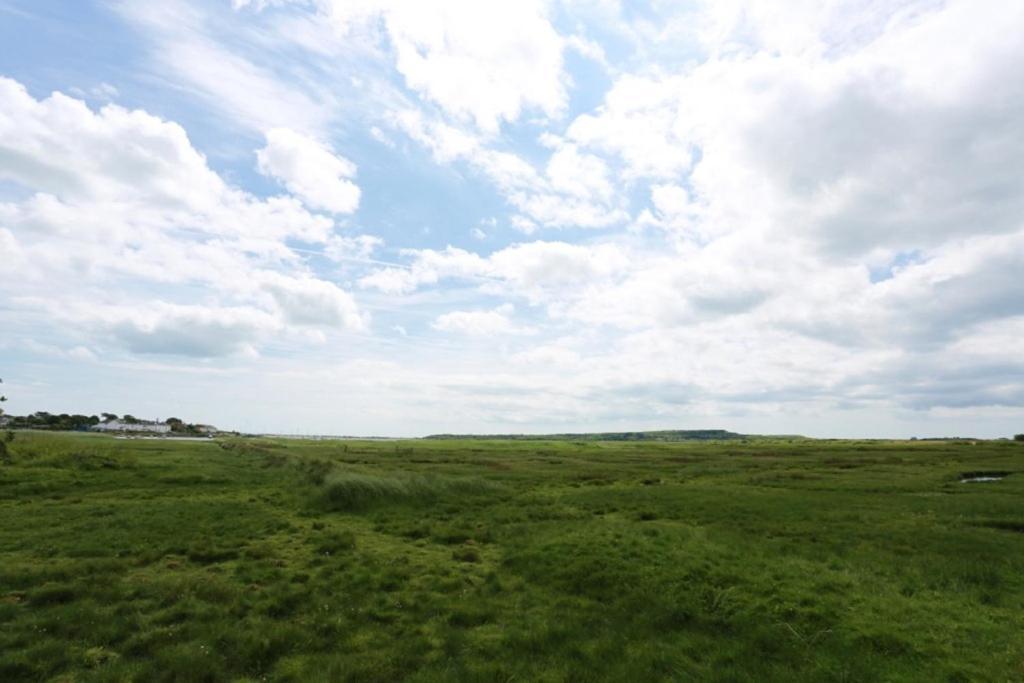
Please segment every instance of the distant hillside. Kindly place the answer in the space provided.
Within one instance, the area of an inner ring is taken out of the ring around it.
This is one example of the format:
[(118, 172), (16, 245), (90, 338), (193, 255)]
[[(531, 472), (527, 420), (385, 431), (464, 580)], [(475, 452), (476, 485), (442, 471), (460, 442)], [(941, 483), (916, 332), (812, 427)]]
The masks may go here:
[(497, 440), (555, 440), (578, 441), (658, 441), (667, 442), (742, 439), (745, 435), (725, 430), (712, 429), (708, 430), (671, 430), (647, 431), (591, 433), (571, 433), (538, 435), (526, 434), (505, 434), (483, 435), (461, 434), (440, 434), (427, 436), (426, 439), (474, 439)]

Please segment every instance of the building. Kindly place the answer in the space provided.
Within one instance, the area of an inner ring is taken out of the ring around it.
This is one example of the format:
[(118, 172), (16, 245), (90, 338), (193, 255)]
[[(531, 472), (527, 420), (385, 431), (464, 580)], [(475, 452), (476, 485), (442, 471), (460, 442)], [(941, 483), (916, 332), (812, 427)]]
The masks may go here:
[(166, 434), (170, 433), (171, 429), (169, 425), (163, 423), (147, 421), (134, 422), (130, 423), (115, 419), (95, 425), (91, 429), (95, 431), (106, 432), (134, 432), (149, 433)]

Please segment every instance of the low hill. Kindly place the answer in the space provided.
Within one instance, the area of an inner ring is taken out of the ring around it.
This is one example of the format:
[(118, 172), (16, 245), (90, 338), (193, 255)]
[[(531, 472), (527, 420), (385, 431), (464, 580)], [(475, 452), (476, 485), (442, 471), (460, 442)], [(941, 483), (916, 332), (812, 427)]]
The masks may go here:
[(746, 435), (719, 429), (709, 429), (707, 430), (669, 430), (591, 433), (569, 433), (536, 435), (530, 434), (503, 434), (483, 435), (461, 434), (443, 434), (431, 435), (423, 438), (431, 439), (525, 440), (602, 441), (660, 441), (667, 442), (725, 440), (746, 438)]

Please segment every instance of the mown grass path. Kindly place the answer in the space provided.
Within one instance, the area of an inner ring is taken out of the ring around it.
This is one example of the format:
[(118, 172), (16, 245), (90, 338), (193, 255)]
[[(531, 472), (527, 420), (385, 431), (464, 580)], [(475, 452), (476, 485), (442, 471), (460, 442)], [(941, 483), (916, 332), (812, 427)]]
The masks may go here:
[[(757, 440), (708, 443), (607, 443), (455, 441), (376, 442), (237, 440), (213, 443), (117, 440), (104, 436), (21, 433), (12, 445), (12, 464), (0, 467), (0, 680), (123, 681), (285, 680), (290, 681), (647, 681), (670, 680), (772, 681), (1024, 681), (1024, 446), (1008, 442), (888, 442)], [(1002, 481), (963, 484), (963, 472), (1010, 472)]]

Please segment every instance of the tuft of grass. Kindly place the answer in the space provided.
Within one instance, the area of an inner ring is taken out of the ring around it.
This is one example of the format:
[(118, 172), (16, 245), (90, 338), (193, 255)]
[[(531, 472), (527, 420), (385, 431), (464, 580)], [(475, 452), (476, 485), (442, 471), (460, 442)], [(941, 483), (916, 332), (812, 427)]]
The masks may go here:
[(82, 655), (82, 661), (85, 667), (91, 669), (99, 667), (116, 661), (120, 656), (119, 654), (101, 646), (88, 648)]
[(321, 500), (328, 509), (336, 511), (358, 511), (382, 504), (421, 504), (435, 502), (443, 499), (486, 495), (498, 491), (498, 487), (493, 483), (474, 477), (454, 478), (431, 475), (382, 476), (343, 471), (336, 471), (325, 476), (320, 491)]
[(62, 605), (72, 602), (76, 599), (77, 595), (73, 586), (62, 584), (47, 584), (37, 589), (29, 594), (29, 600), (31, 604), (39, 606), (52, 605)]
[(452, 558), (460, 562), (475, 563), (479, 563), (482, 559), (477, 549), (471, 546), (463, 546), (453, 551)]
[(314, 547), (317, 554), (322, 555), (336, 555), (354, 550), (356, 547), (356, 536), (351, 530), (339, 531), (325, 532), (316, 539)]

